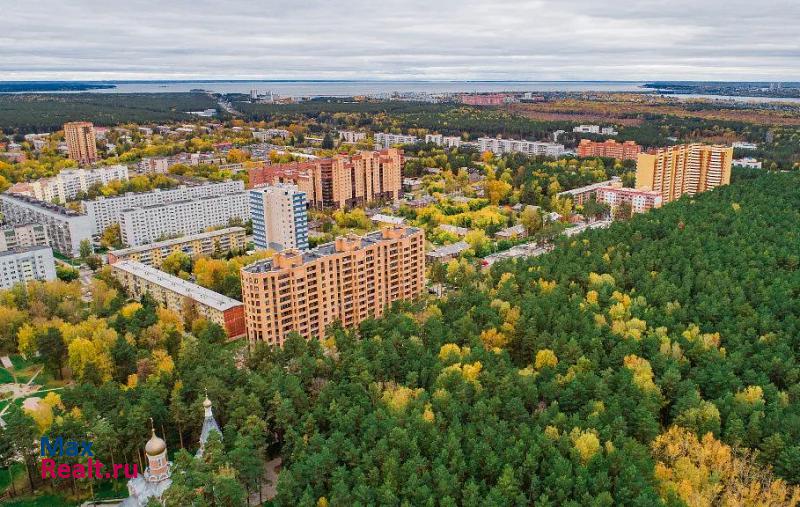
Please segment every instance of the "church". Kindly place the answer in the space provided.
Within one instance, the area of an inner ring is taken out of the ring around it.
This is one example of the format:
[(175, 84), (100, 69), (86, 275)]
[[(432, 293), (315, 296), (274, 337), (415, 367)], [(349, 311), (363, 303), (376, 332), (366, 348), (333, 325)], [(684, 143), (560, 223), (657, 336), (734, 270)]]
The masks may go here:
[[(172, 485), (171, 474), (172, 463), (168, 459), (166, 442), (155, 434), (155, 429), (151, 427), (151, 437), (145, 445), (145, 453), (147, 460), (147, 467), (143, 474), (128, 481), (128, 488), (129, 496), (119, 504), (119, 507), (144, 507), (151, 498), (161, 499), (163, 494)], [(212, 431), (216, 431), (222, 436), (219, 426), (213, 415), (211, 402), (207, 395), (203, 402), (204, 412), (204, 419), (196, 458), (202, 457), (204, 447)]]

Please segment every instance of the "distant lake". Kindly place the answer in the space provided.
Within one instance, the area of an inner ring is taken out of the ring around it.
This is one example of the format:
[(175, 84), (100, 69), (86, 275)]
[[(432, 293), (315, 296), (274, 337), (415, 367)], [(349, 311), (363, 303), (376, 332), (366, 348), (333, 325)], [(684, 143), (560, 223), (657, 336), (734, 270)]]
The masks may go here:
[[(263, 93), (270, 91), (283, 97), (316, 97), (320, 96), (347, 97), (358, 95), (389, 95), (395, 92), (454, 93), (463, 92), (500, 92), (505, 91), (526, 92), (580, 92), (584, 91), (613, 92), (635, 92), (648, 91), (641, 86), (646, 82), (582, 81), (106, 81), (100, 82), (82, 81), (82, 83), (116, 84), (116, 88), (86, 90), (91, 93), (152, 93), (185, 92), (195, 89), (201, 89), (218, 93), (242, 93), (249, 94), (252, 89)], [(71, 91), (58, 93), (80, 93)]]

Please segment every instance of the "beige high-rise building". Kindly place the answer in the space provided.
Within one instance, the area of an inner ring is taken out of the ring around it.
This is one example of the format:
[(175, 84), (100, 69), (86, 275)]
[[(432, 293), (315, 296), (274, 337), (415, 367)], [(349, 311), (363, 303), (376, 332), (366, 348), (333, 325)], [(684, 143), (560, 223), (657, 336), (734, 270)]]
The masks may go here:
[(89, 122), (71, 122), (64, 124), (64, 129), (69, 157), (74, 160), (83, 165), (92, 164), (98, 160), (96, 145), (96, 138), (93, 124)]
[(704, 145), (695, 143), (659, 149), (654, 153), (638, 154), (636, 178), (636, 188), (656, 191), (662, 195), (664, 203), (678, 199), (683, 195), (694, 195), (730, 183), (733, 148), (719, 145)]
[(265, 341), (270, 344), (282, 345), (288, 333), (295, 331), (307, 338), (321, 338), (327, 326), (338, 320), (346, 327), (354, 326), (371, 316), (381, 316), (388, 305), (397, 300), (414, 298), (424, 290), (425, 259), (424, 254), (424, 232), (420, 229), (402, 226), (394, 226), (362, 236), (348, 235), (309, 251), (285, 250), (276, 254), (272, 259), (257, 262), (241, 269), (242, 286), (247, 336), (251, 343)]

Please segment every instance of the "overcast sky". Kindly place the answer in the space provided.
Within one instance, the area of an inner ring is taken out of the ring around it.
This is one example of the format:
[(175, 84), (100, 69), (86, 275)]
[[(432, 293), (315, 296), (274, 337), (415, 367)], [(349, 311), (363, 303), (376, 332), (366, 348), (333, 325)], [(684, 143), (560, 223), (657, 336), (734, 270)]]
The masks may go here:
[(0, 0), (3, 21), (0, 31), (0, 80), (33, 79), (265, 79), (630, 80), (800, 80), (800, 0), (544, 0), (524, 1), (426, 0), (283, 0), (159, 0)]

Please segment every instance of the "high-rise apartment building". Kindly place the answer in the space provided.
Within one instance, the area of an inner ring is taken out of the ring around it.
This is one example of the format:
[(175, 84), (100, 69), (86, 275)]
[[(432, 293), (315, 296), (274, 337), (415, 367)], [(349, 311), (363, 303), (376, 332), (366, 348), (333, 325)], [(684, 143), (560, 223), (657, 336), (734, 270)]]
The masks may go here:
[(65, 136), (69, 157), (74, 160), (83, 165), (92, 164), (98, 160), (95, 130), (93, 124), (89, 122), (72, 122), (64, 124)]
[(56, 279), (56, 274), (53, 253), (51, 248), (46, 246), (36, 246), (15, 249), (0, 253), (0, 289), (8, 289), (16, 284), (33, 280), (48, 281)]
[(309, 162), (271, 165), (249, 169), (250, 185), (254, 187), (282, 182), (296, 184), (301, 192), (305, 192), (310, 205), (316, 208), (344, 208), (358, 206), (374, 201), (388, 201), (398, 199), (402, 194), (402, 150), (387, 149), (380, 151), (362, 151), (353, 156), (339, 155), (332, 158), (314, 160)]
[(288, 250), (278, 253), (270, 260), (259, 261), (243, 268), (241, 273), (247, 335), (250, 342), (265, 341), (271, 344), (282, 345), (288, 333), (295, 331), (307, 338), (322, 337), (327, 326), (336, 321), (348, 327), (354, 326), (371, 316), (381, 316), (388, 305), (397, 300), (414, 298), (424, 290), (425, 257), (424, 252), (424, 233), (420, 229), (402, 226), (394, 226), (362, 236), (350, 235), (308, 251)]
[(730, 183), (733, 154), (733, 148), (719, 145), (688, 144), (659, 149), (653, 154), (645, 153), (638, 156), (636, 179), (636, 187), (655, 191), (661, 194), (665, 202), (673, 201), (684, 195), (694, 195)]
[(137, 193), (131, 193), (114, 197), (100, 197), (94, 200), (82, 202), (82, 207), (93, 223), (94, 234), (101, 234), (109, 226), (120, 222), (121, 214), (123, 210), (139, 207), (150, 206), (232, 193), (245, 191), (243, 181), (235, 180), (221, 182), (188, 186), (181, 186), (177, 188), (166, 190), (157, 189), (149, 192)]
[(636, 160), (638, 155), (641, 151), (641, 147), (633, 141), (626, 141), (622, 143), (610, 139), (603, 142), (597, 142), (586, 139), (582, 139), (578, 146), (577, 152), (579, 157), (607, 157), (622, 160)]
[(130, 247), (139, 246), (169, 237), (200, 233), (215, 227), (225, 227), (234, 219), (239, 219), (243, 224), (249, 217), (248, 193), (243, 191), (227, 194), (133, 208), (122, 211), (119, 219), (122, 243)]
[(13, 225), (25, 225), (33, 223), (41, 224), (46, 228), (49, 245), (55, 250), (64, 255), (75, 257), (79, 255), (80, 244), (83, 239), (91, 241), (92, 231), (92, 225), (89, 217), (66, 208), (23, 195), (4, 193), (0, 195), (0, 210), (3, 214), (6, 223)]
[(250, 215), (253, 226), (253, 240), (256, 248), (281, 250), (290, 248), (302, 250), (308, 249), (307, 202), (305, 192), (300, 191), (296, 185), (283, 183), (268, 186), (255, 188), (249, 191)]

